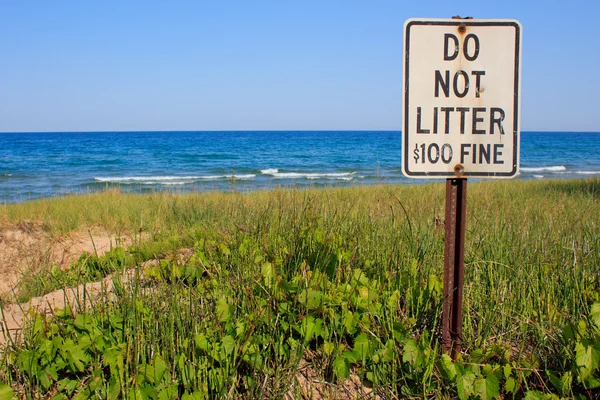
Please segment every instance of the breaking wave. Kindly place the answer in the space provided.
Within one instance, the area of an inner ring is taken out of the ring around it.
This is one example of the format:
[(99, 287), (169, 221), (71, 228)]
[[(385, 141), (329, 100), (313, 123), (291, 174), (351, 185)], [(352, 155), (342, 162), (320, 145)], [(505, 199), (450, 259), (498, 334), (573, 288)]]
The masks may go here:
[(333, 173), (319, 172), (314, 173), (304, 172), (281, 172), (277, 169), (268, 169), (260, 171), (265, 175), (268, 175), (274, 178), (283, 179), (306, 179), (311, 180), (324, 179), (337, 180), (350, 181), (354, 179), (356, 172)]
[(543, 172), (541, 171), (556, 172), (563, 171), (567, 170), (566, 166), (558, 166), (538, 167), (523, 167), (519, 169), (524, 172)]
[(257, 176), (253, 174), (241, 174), (239, 175), (209, 175), (187, 176), (151, 176), (145, 177), (141, 176), (123, 177), (96, 177), (93, 179), (97, 182), (125, 184), (158, 185), (185, 185), (210, 180), (210, 181), (217, 180), (250, 180)]

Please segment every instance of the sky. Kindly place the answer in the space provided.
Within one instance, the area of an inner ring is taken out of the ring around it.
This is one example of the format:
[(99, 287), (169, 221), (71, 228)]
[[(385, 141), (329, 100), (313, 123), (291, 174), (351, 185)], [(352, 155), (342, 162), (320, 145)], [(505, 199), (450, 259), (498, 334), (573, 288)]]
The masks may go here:
[(401, 130), (402, 117), (403, 25), (407, 18), (447, 18), (457, 15), (486, 19), (517, 19), (523, 26), (521, 130), (578, 131), (600, 131), (600, 2), (596, 0), (580, 1), (475, 1), (325, 0), (169, 1), (20, 1), (0, 0), (0, 132), (53, 131), (199, 130)]

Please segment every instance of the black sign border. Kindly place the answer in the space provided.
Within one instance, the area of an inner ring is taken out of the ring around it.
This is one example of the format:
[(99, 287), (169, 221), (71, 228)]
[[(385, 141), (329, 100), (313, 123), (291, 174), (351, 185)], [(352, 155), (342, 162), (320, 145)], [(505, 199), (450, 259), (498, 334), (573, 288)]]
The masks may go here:
[(456, 177), (456, 174), (452, 172), (411, 172), (409, 169), (408, 123), (409, 125), (409, 68), (408, 70), (410, 55), (410, 29), (413, 25), (458, 26), (462, 24), (466, 26), (510, 26), (515, 28), (515, 44), (514, 97), (513, 144), (513, 169), (509, 172), (465, 172), (460, 177), (514, 177), (518, 174), (517, 163), (518, 159), (519, 129), (519, 106), (520, 94), (519, 90), (520, 74), (520, 64), (521, 26), (515, 21), (478, 21), (458, 19), (449, 21), (423, 20), (412, 20), (406, 24), (405, 28), (404, 47), (405, 45), (404, 66), (404, 125), (402, 130), (404, 149), (403, 172), (408, 177)]

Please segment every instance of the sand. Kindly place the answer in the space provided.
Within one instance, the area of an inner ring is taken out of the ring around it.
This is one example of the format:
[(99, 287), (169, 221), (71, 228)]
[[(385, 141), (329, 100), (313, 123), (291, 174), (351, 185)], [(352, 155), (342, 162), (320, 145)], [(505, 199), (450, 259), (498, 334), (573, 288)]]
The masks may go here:
[(103, 293), (112, 291), (112, 277), (105, 278), (103, 281), (86, 284), (85, 291), (83, 285), (65, 290), (60, 290), (35, 298), (23, 304), (17, 304), (10, 299), (16, 299), (16, 290), (19, 279), (25, 275), (35, 273), (42, 266), (55, 265), (61, 268), (67, 268), (84, 254), (101, 256), (116, 245), (126, 245), (131, 241), (121, 239), (97, 229), (92, 229), (85, 232), (75, 232), (65, 236), (56, 238), (48, 233), (41, 222), (25, 221), (18, 224), (0, 228), (0, 295), (5, 301), (2, 311), (4, 315), (4, 321), (0, 330), (0, 344), (7, 343), (9, 333), (13, 339), (18, 338), (23, 325), (24, 316), (33, 309), (51, 314), (55, 308), (73, 307), (76, 303), (83, 304), (84, 292), (87, 302), (92, 302)]

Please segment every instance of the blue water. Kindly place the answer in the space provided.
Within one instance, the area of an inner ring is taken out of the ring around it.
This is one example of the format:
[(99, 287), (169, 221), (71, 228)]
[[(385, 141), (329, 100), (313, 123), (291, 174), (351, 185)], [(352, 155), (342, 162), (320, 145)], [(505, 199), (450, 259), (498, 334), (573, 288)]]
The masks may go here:
[[(119, 187), (124, 191), (145, 192), (164, 189), (180, 191), (235, 190), (245, 191), (284, 186), (313, 187), (333, 185), (357, 185), (379, 183), (412, 184), (424, 181), (404, 178), (401, 171), (401, 135), (399, 131), (227, 131), (223, 132), (136, 132), (0, 133), (0, 202), (19, 202), (44, 197), (101, 190), (110, 187)], [(521, 138), (521, 179), (580, 178), (600, 175), (600, 133), (558, 132), (522, 132)]]

